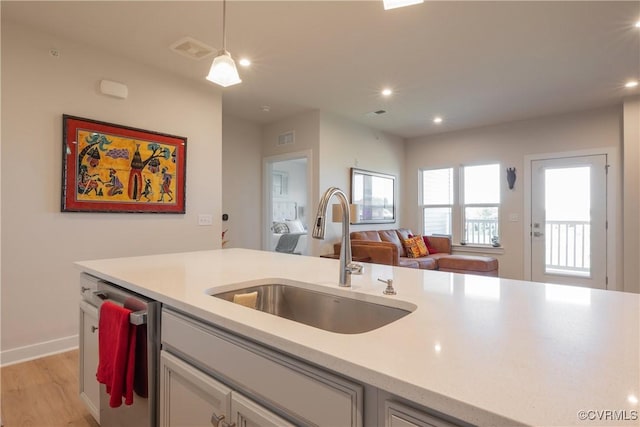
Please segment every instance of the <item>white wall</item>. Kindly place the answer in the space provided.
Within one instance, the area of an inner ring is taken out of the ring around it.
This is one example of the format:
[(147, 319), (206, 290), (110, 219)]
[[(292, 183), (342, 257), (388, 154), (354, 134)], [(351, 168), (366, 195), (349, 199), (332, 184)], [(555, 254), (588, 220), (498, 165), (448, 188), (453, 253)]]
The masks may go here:
[(223, 114), (222, 121), (222, 210), (229, 215), (229, 220), (222, 224), (223, 230), (228, 230), (224, 239), (229, 241), (224, 247), (238, 247), (254, 249), (261, 249), (261, 221), (262, 185), (261, 126), (245, 120)]
[(624, 116), (623, 120), (624, 138), (623, 144), (624, 148), (624, 173), (623, 186), (624, 208), (623, 219), (624, 223), (624, 291), (640, 293), (640, 171), (640, 96), (626, 100), (623, 107)]
[[(419, 168), (453, 166), (462, 164), (499, 162), (503, 170), (501, 221), (501, 241), (505, 254), (491, 254), (499, 259), (500, 277), (523, 279), (524, 269), (524, 192), (523, 185), (524, 155), (573, 151), (595, 148), (612, 147), (620, 148), (621, 134), (620, 124), (622, 113), (620, 107), (610, 107), (582, 112), (516, 122), (493, 126), (412, 139), (407, 141), (405, 154), (406, 164), (406, 180), (404, 188), (405, 208), (405, 223), (415, 230), (421, 230), (418, 203), (418, 172)], [(509, 190), (506, 184), (506, 167), (515, 167), (517, 171), (517, 180), (513, 190)], [(621, 170), (610, 170), (610, 177), (616, 180), (616, 188), (620, 188)], [(507, 221), (510, 214), (518, 214), (519, 222)], [(621, 232), (617, 231), (616, 241), (621, 242)], [(621, 206), (619, 201), (616, 211), (620, 216)], [(617, 277), (621, 277), (621, 266), (619, 264)]]
[[(221, 188), (221, 95), (213, 86), (196, 84), (104, 52), (7, 22), (2, 22), (2, 216), (2, 363), (34, 356), (76, 345), (78, 322), (79, 275), (72, 262), (78, 260), (216, 248), (220, 246)], [(63, 113), (187, 137), (186, 215), (151, 214), (60, 213)], [(105, 78), (125, 83), (129, 88), (129, 97), (125, 101), (98, 94), (97, 83)], [(197, 227), (197, 217), (201, 212), (214, 215), (214, 226)], [(52, 45), (61, 50), (61, 56), (56, 59), (47, 54)]]
[[(353, 167), (396, 176), (396, 213), (397, 219), (395, 223), (379, 224), (351, 225), (351, 230), (390, 229), (405, 226), (403, 215), (404, 209), (401, 191), (405, 182), (403, 174), (404, 164), (404, 142), (402, 138), (380, 132), (329, 113), (322, 112), (320, 126), (320, 173), (319, 188), (321, 193), (332, 186), (342, 189), (350, 200), (350, 169)], [(325, 239), (322, 243), (317, 254), (333, 253), (333, 244), (340, 240), (341, 230), (341, 224), (328, 223)]]

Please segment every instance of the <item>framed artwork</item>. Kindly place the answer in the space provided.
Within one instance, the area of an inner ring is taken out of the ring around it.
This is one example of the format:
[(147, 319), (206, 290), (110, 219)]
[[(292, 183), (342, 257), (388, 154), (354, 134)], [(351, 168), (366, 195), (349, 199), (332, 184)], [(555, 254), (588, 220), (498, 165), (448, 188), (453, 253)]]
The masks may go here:
[(118, 212), (141, 213), (185, 213), (186, 138), (123, 126), (63, 114), (63, 165), (61, 210), (68, 212)]
[(351, 168), (351, 203), (358, 206), (356, 224), (370, 223), (374, 224), (379, 223), (392, 223), (396, 222), (395, 209), (395, 176), (381, 173), (373, 172), (355, 168)]

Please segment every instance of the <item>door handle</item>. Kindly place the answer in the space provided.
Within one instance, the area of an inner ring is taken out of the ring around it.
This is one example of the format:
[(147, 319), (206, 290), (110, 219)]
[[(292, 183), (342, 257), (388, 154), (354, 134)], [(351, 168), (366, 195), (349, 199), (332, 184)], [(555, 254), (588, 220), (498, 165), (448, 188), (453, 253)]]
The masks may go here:
[(533, 236), (536, 237), (540, 237), (544, 236), (544, 233), (536, 231), (534, 233), (533, 231)]
[(212, 426), (216, 427), (220, 427), (220, 423), (223, 422), (223, 421), (225, 417), (224, 415), (217, 416), (214, 411), (211, 417), (211, 422)]

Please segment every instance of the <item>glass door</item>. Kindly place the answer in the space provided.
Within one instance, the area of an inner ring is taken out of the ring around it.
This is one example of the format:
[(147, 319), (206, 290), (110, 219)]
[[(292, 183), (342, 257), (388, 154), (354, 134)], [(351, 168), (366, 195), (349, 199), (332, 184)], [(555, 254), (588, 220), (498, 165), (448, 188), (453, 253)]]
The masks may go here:
[(606, 289), (606, 264), (607, 260), (606, 221), (606, 155), (588, 156), (531, 161), (532, 184), (531, 241), (531, 280), (539, 282), (570, 284), (595, 288)]

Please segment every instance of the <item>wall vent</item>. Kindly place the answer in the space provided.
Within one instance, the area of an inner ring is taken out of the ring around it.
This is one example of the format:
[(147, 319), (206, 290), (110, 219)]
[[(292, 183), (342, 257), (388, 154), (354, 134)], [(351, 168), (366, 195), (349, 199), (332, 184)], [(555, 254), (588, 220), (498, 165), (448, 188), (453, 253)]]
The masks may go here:
[(277, 145), (280, 146), (293, 144), (295, 141), (295, 133), (292, 129), (292, 131), (288, 131), (279, 135)]
[(209, 46), (202, 42), (193, 38), (187, 36), (175, 42), (169, 46), (171, 50), (179, 54), (195, 60), (199, 60), (212, 55), (217, 52), (213, 47)]

